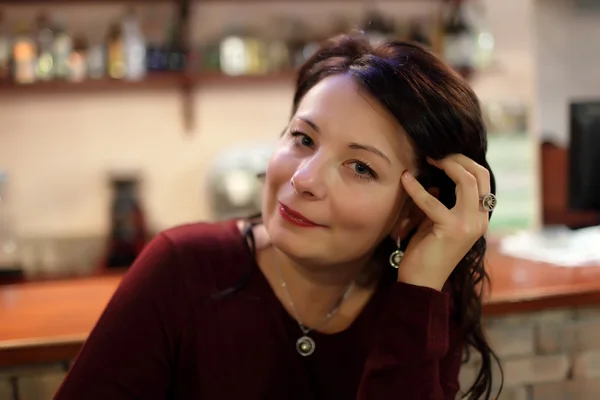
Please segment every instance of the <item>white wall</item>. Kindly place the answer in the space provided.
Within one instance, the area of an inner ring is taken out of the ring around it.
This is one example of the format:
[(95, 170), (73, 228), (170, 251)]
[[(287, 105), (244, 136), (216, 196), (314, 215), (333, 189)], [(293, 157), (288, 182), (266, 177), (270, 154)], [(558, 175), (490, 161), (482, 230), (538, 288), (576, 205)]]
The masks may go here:
[[(160, 229), (190, 220), (210, 218), (204, 189), (206, 173), (218, 153), (232, 144), (252, 143), (263, 140), (275, 140), (288, 118), (293, 87), (290, 82), (232, 88), (218, 87), (201, 88), (196, 95), (197, 127), (189, 136), (182, 128), (180, 96), (177, 90), (166, 90), (93, 94), (36, 95), (0, 97), (0, 167), (9, 170), (13, 181), (11, 199), (15, 209), (20, 233), (24, 235), (102, 235), (106, 229), (109, 194), (105, 172), (112, 164), (125, 162), (137, 164), (145, 170), (144, 200), (154, 228)], [(495, 73), (476, 81), (473, 86), (485, 101), (533, 101), (530, 21), (532, 0), (486, 0), (489, 24), (497, 40), (499, 66)], [(279, 7), (270, 3), (259, 6), (219, 5), (197, 10), (194, 24), (196, 32), (209, 31), (220, 23), (226, 11), (234, 10), (236, 15), (262, 17), (261, 11), (279, 8), (297, 13), (314, 13), (315, 7), (329, 15), (336, 8), (343, 11), (341, 3), (305, 6), (298, 2)], [(87, 8), (68, 7), (67, 21), (78, 21), (82, 14), (88, 18), (81, 25), (115, 16), (120, 10), (110, 6), (102, 6), (92, 11)], [(393, 12), (398, 15), (427, 12), (436, 2), (394, 2)], [(31, 16), (31, 9), (9, 9), (13, 15)], [(355, 4), (352, 9), (357, 14), (364, 6)]]
[(537, 112), (540, 133), (544, 138), (563, 145), (568, 144), (568, 103), (574, 99), (600, 98), (600, 5), (594, 10), (583, 10), (575, 8), (573, 0), (536, 0), (535, 5), (536, 66)]

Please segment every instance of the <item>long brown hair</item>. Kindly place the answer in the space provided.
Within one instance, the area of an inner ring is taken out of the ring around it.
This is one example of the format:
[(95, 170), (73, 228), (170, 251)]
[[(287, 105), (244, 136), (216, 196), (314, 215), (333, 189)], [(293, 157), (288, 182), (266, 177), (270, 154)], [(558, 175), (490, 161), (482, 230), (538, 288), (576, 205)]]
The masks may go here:
[[(341, 35), (326, 41), (318, 51), (300, 68), (293, 102), (292, 115), (296, 112), (300, 102), (309, 90), (324, 78), (337, 74), (346, 74), (382, 104), (393, 115), (409, 136), (415, 152), (418, 170), (417, 179), (426, 187), (438, 187), (440, 201), (450, 209), (456, 202), (454, 182), (444, 173), (426, 163), (426, 157), (441, 159), (450, 154), (461, 153), (487, 168), (490, 172), (492, 193), (496, 193), (493, 174), (486, 160), (487, 142), (486, 131), (477, 97), (464, 80), (430, 52), (417, 44), (398, 41), (388, 41), (372, 46), (363, 35)], [(481, 366), (474, 383), (463, 395), (471, 400), (489, 399), (492, 392), (492, 361), (497, 362), (503, 379), (502, 369), (497, 356), (490, 347), (482, 330), (482, 298), (484, 289), (490, 285), (483, 260), (486, 249), (486, 237), (481, 237), (456, 267), (450, 276), (448, 282), (453, 298), (455, 312), (452, 316), (462, 329), (468, 361), (471, 348), (481, 354)], [(216, 294), (211, 298), (218, 299), (226, 297), (244, 288), (255, 269), (251, 269), (235, 285)], [(250, 250), (254, 259), (256, 253), (252, 225), (260, 222), (260, 215), (251, 216), (244, 233), (250, 243)], [(376, 249), (376, 255), (388, 255), (395, 250), (395, 243), (387, 237)], [(403, 243), (404, 248), (410, 242), (410, 236)]]
[[(382, 104), (406, 131), (413, 145), (416, 157), (418, 172), (417, 179), (426, 187), (438, 187), (440, 194), (439, 199), (447, 207), (452, 208), (456, 202), (454, 182), (444, 173), (428, 164), (425, 158), (441, 159), (450, 154), (461, 153), (487, 168), (492, 176), (492, 191), (496, 192), (492, 172), (486, 161), (487, 142), (486, 131), (477, 97), (466, 82), (432, 53), (417, 44), (398, 41), (386, 41), (372, 46), (362, 34), (337, 36), (326, 41), (318, 51), (300, 68), (293, 103), (292, 115), (296, 112), (300, 102), (309, 90), (326, 77), (337, 74), (347, 75)], [(486, 239), (481, 237), (456, 267), (449, 278), (455, 307), (454, 317), (462, 328), (467, 349), (473, 348), (481, 354), (481, 367), (475, 382), (464, 395), (470, 399), (490, 398), (492, 389), (492, 360), (499, 361), (490, 347), (482, 330), (482, 291), (489, 283), (483, 260), (486, 249)], [(377, 253), (390, 254), (396, 246), (391, 239), (386, 239), (378, 248)]]

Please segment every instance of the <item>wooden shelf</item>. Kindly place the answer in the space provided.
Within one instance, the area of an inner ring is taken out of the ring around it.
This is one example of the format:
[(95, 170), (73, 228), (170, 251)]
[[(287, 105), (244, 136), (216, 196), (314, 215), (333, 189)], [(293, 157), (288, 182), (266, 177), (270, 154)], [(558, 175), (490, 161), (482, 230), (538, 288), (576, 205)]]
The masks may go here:
[(202, 72), (192, 75), (190, 81), (194, 84), (198, 84), (199, 86), (210, 85), (242, 85), (268, 83), (294, 83), (295, 81), (297, 72), (294, 70), (257, 75), (244, 75), (234, 76), (228, 75), (218, 72)]
[(150, 89), (173, 88), (181, 86), (184, 82), (184, 77), (182, 73), (150, 73), (144, 80), (136, 81), (128, 81), (109, 79), (109, 78), (94, 80), (89, 80), (77, 83), (76, 82), (60, 81), (38, 82), (31, 84), (0, 83), (0, 95), (5, 94), (30, 94), (45, 93), (52, 94), (66, 92), (82, 92), (111, 90), (129, 90)]
[(5, 5), (17, 6), (46, 5), (50, 6), (59, 5), (73, 5), (75, 6), (84, 4), (127, 4), (138, 3), (142, 4), (155, 3), (174, 3), (181, 0), (0, 0), (0, 6)]
[(40, 93), (80, 92), (106, 90), (123, 90), (154, 89), (177, 87), (185, 85), (241, 85), (271, 83), (293, 83), (296, 78), (296, 71), (286, 71), (261, 75), (251, 75), (231, 76), (216, 72), (204, 72), (188, 75), (181, 73), (151, 73), (142, 81), (128, 81), (109, 79), (89, 80), (79, 83), (64, 81), (37, 82), (32, 84), (0, 83), (0, 94), (6, 94), (29, 93), (33, 94)]

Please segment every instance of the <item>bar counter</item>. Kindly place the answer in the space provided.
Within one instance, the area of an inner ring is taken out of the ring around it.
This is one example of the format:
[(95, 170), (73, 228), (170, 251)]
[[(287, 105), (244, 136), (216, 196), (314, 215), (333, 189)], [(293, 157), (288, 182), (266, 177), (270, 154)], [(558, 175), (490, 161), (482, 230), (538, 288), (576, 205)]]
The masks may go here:
[[(123, 272), (104, 275), (49, 281), (18, 283), (0, 286), (0, 367), (71, 360), (76, 354), (121, 280)], [(492, 281), (492, 287), (485, 301), (484, 314), (494, 316), (561, 308), (574, 308), (596, 306), (600, 305), (600, 267), (565, 268), (514, 258), (501, 254), (492, 247), (487, 253), (486, 262)]]

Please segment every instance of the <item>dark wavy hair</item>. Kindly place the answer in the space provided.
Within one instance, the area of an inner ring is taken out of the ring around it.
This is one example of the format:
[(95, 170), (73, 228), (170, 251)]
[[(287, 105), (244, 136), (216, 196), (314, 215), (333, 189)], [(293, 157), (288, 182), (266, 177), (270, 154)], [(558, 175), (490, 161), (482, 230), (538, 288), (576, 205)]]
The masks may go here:
[[(301, 101), (311, 88), (328, 76), (343, 74), (349, 76), (390, 112), (407, 133), (414, 149), (417, 166), (417, 179), (426, 187), (438, 187), (440, 201), (449, 209), (456, 203), (455, 184), (445, 173), (426, 162), (426, 157), (438, 160), (455, 153), (461, 153), (488, 168), (492, 181), (492, 192), (495, 193), (495, 184), (492, 172), (486, 160), (487, 142), (486, 132), (478, 99), (467, 83), (455, 72), (429, 51), (417, 44), (390, 40), (373, 45), (361, 34), (339, 35), (324, 42), (321, 47), (299, 70), (293, 102), (292, 116), (296, 111)], [(492, 393), (492, 361), (496, 361), (503, 376), (498, 358), (490, 347), (482, 330), (482, 298), (484, 289), (489, 287), (489, 277), (486, 272), (483, 260), (486, 249), (486, 237), (481, 237), (451, 273), (448, 282), (455, 306), (453, 317), (462, 329), (468, 361), (471, 348), (481, 354), (481, 366), (475, 381), (462, 398), (489, 399)], [(376, 249), (375, 256), (387, 257), (396, 248), (392, 238), (386, 238)], [(255, 252), (251, 228), (246, 233)], [(403, 248), (409, 243), (410, 237), (403, 241)], [(241, 288), (246, 283), (240, 282), (236, 288)]]

